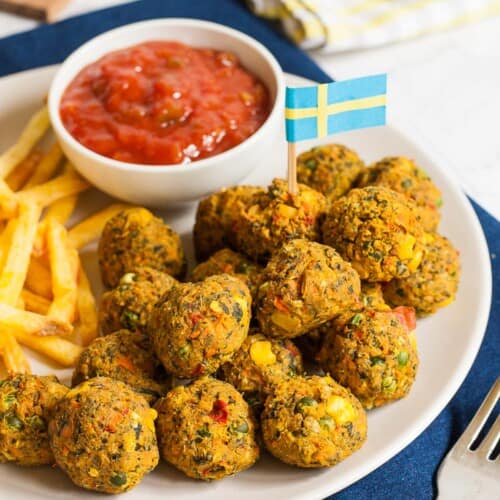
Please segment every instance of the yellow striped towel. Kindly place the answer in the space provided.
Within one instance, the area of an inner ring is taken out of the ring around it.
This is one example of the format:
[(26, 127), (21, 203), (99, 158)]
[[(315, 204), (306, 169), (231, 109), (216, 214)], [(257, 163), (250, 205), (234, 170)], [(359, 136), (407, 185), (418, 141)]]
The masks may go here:
[(419, 36), (432, 32), (440, 31), (500, 14), (500, 0), (247, 0), (251, 9), (258, 15), (280, 21), (284, 30), (291, 39), (303, 49), (319, 49), (325, 52), (335, 52), (372, 47)]

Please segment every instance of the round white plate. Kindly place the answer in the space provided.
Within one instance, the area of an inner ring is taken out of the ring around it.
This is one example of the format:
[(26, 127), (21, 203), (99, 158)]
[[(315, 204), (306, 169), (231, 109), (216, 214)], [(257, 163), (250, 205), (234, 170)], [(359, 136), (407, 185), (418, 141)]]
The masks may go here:
[[(369, 438), (361, 450), (334, 468), (321, 470), (302, 470), (284, 465), (265, 454), (255, 467), (236, 476), (209, 484), (190, 479), (163, 463), (137, 487), (125, 496), (129, 499), (202, 498), (206, 499), (237, 498), (241, 500), (261, 498), (286, 499), (319, 499), (340, 490), (366, 475), (399, 452), (421, 433), (439, 413), (454, 394), (467, 374), (479, 348), (487, 323), (491, 297), (491, 275), (488, 252), (483, 233), (474, 212), (463, 193), (446, 171), (446, 165), (440, 165), (425, 152), (420, 149), (394, 125), (384, 127), (357, 131), (331, 137), (326, 140), (344, 143), (354, 149), (368, 162), (390, 155), (405, 155), (415, 159), (430, 175), (443, 192), (444, 203), (440, 231), (451, 239), (460, 250), (463, 271), (457, 300), (449, 307), (418, 323), (417, 334), (421, 362), (417, 379), (409, 396), (403, 401), (369, 412)], [(0, 152), (12, 143), (32, 112), (40, 106), (55, 70), (54, 66), (30, 71), (0, 79)], [(0, 465), (1, 498), (31, 499), (104, 498), (100, 495), (76, 488), (59, 470), (48, 467), (25, 469), (9, 465)], [(267, 185), (274, 176), (286, 176), (286, 145), (283, 139), (269, 160), (256, 168), (244, 183)], [(188, 256), (192, 257), (191, 234), (195, 205), (182, 210), (168, 211), (160, 215), (182, 235)], [(109, 201), (101, 193), (94, 192), (83, 195), (75, 218), (80, 218), (96, 210)], [(32, 366), (35, 373), (56, 373), (67, 382), (70, 371), (48, 366), (45, 361), (32, 354)], [(100, 290), (94, 247), (84, 251), (84, 260), (97, 294)], [(289, 75), (288, 84), (303, 85), (305, 80)], [(313, 142), (299, 143), (299, 150), (310, 148)]]

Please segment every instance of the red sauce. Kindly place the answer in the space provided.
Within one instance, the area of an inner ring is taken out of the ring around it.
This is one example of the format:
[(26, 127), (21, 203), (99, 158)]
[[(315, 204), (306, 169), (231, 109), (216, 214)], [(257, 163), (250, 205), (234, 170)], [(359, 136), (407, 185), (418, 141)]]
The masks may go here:
[(203, 48), (193, 48), (174, 41), (152, 41), (110, 53), (86, 67), (79, 73), (64, 92), (60, 107), (61, 118), (66, 128), (76, 140), (96, 153), (125, 162), (156, 165), (186, 163), (218, 154), (235, 146), (254, 133), (265, 122), (270, 110), (270, 99), (266, 88), (257, 78), (244, 69), (234, 54)]

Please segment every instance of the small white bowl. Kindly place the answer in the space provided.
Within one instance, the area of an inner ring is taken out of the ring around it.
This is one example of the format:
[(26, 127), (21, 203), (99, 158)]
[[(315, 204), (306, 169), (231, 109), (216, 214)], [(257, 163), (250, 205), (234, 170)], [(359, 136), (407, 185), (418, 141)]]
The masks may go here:
[[(191, 19), (171, 18), (135, 23), (110, 31), (91, 40), (72, 53), (60, 67), (51, 85), (48, 100), (50, 118), (56, 135), (64, 152), (80, 173), (99, 189), (115, 197), (137, 204), (160, 207), (197, 199), (224, 186), (235, 184), (245, 177), (249, 172), (268, 156), (270, 148), (278, 141), (284, 115), (284, 76), (279, 64), (270, 52), (261, 44), (243, 33), (215, 23)], [(67, 86), (84, 67), (110, 52), (147, 41), (163, 39), (179, 41), (195, 47), (205, 47), (230, 51), (238, 56), (243, 66), (258, 77), (268, 89), (272, 104), (271, 112), (264, 124), (251, 136), (235, 147), (217, 155), (188, 164), (170, 165), (145, 165), (122, 162), (95, 153), (78, 142), (65, 128), (60, 117), (60, 100)]]

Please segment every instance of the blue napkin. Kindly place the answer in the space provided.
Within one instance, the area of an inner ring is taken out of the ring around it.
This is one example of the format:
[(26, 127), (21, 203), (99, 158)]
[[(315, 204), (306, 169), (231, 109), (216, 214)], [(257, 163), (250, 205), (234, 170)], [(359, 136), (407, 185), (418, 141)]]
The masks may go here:
[[(271, 50), (285, 71), (321, 82), (332, 80), (310, 58), (270, 28), (268, 24), (252, 16), (241, 1), (235, 0), (144, 0), (89, 14), (0, 40), (0, 76), (28, 69), (60, 62), (79, 45), (98, 34), (120, 25), (142, 20), (160, 17), (187, 17), (211, 20), (234, 27), (258, 39)], [(332, 497), (336, 500), (381, 499), (431, 499), (435, 493), (435, 476), (439, 463), (463, 431), (475, 412), (487, 391), (500, 373), (500, 223), (476, 204), (472, 202), (487, 238), (492, 259), (494, 291), (492, 308), (486, 335), (476, 360), (469, 374), (454, 398), (423, 434), (397, 456), (360, 481)]]

